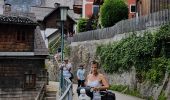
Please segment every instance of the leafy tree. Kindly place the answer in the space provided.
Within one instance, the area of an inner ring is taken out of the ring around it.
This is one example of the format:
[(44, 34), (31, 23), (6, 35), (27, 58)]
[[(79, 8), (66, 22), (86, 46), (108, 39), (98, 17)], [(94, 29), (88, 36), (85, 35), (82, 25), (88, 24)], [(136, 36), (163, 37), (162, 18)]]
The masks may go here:
[(127, 19), (128, 17), (128, 9), (127, 5), (126, 5), (124, 0), (105, 0), (104, 3), (101, 8), (100, 11), (101, 16), (100, 17), (102, 26), (104, 27), (108, 27), (112, 26), (119, 21), (123, 19)]

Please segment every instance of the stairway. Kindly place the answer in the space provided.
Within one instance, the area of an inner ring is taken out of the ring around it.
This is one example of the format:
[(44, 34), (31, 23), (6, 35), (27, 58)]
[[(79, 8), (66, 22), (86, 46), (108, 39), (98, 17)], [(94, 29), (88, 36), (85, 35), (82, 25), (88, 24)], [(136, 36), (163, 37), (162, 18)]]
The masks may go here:
[(56, 100), (56, 91), (46, 91), (45, 95), (44, 100)]
[(57, 92), (58, 94), (58, 86), (57, 88), (58, 83), (50, 81), (48, 85), (46, 85), (46, 90), (45, 95), (43, 99), (44, 100), (57, 100), (56, 97)]

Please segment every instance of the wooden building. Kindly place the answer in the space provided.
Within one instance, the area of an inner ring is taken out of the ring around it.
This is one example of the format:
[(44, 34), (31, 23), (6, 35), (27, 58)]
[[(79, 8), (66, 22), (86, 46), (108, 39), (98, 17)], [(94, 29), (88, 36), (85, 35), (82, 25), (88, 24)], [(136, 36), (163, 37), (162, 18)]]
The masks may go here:
[[(37, 90), (37, 89), (41, 84), (42, 83), (46, 82), (46, 78), (45, 61), (46, 57), (48, 54), (47, 48), (46, 48), (40, 32), (40, 28), (38, 27), (36, 22), (26, 17), (17, 16), (9, 15), (0, 15), (0, 100), (2, 96), (4, 98), (5, 98), (5, 94), (6, 92), (8, 98), (10, 98), (10, 93), (7, 92), (7, 90), (12, 89), (13, 90), (18, 89), (22, 91), (33, 90)], [(12, 93), (14, 94), (17, 92), (15, 91)], [(31, 94), (30, 97), (28, 98), (31, 98)]]
[(136, 0), (136, 6), (137, 10), (136, 11), (138, 14), (138, 16), (142, 16), (145, 15), (159, 11), (166, 9), (170, 9), (170, 1), (168, 0)]
[(74, 0), (74, 3), (73, 8), (74, 12), (78, 14), (82, 14), (82, 10), (83, 0)]
[[(46, 28), (56, 28), (61, 29), (60, 13), (60, 7), (58, 7), (56, 8), (45, 17), (43, 21), (43, 26)], [(68, 15), (67, 14), (67, 19), (64, 23), (64, 33), (67, 35), (72, 35), (74, 32), (73, 28), (75, 23), (75, 21)]]

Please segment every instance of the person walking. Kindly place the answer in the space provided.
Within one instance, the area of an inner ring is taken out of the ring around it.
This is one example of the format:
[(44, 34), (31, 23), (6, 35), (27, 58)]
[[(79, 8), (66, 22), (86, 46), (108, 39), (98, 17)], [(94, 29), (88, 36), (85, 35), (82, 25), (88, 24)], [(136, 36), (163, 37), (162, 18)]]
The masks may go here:
[(85, 73), (84, 64), (80, 64), (80, 65), (77, 71), (77, 77), (78, 87), (84, 87), (85, 77)]
[(59, 66), (60, 70), (63, 70), (63, 77), (65, 78), (69, 78), (72, 82), (72, 75), (71, 71), (72, 65), (68, 60), (68, 58), (65, 58), (63, 63)]
[(107, 90), (109, 88), (109, 84), (107, 80), (106, 79), (106, 78), (103, 74), (99, 73), (98, 68), (99, 70), (99, 63), (95, 61), (92, 61), (91, 64), (91, 73), (87, 76), (85, 84), (86, 84), (86, 86), (92, 87), (93, 92), (94, 90), (93, 95), (93, 100), (101, 100), (101, 98), (100, 91)]

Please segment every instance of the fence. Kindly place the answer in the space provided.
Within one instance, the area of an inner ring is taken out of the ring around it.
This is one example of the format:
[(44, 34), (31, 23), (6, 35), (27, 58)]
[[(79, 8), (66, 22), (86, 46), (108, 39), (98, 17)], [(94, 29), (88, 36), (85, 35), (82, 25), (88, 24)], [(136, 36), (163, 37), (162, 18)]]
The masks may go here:
[[(63, 80), (63, 86), (61, 90), (61, 95), (59, 99), (60, 100), (72, 100), (73, 99), (72, 94), (72, 82), (69, 80), (71, 79), (65, 78)], [(58, 100), (58, 98), (55, 99)]]
[(143, 16), (130, 19), (124, 20), (121, 21), (115, 24), (114, 26), (106, 28), (94, 30), (80, 33), (76, 34), (72, 37), (68, 38), (68, 42), (70, 43), (71, 42), (83, 41), (90, 40), (95, 40), (111, 38), (115, 36), (116, 34), (120, 34), (130, 32), (138, 31), (147, 29), (149, 27), (154, 27), (166, 24), (170, 19), (170, 9), (165, 9), (165, 10), (153, 13), (146, 16)]

